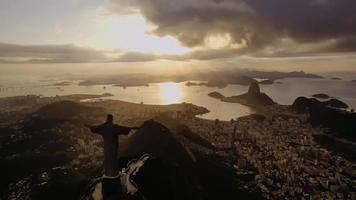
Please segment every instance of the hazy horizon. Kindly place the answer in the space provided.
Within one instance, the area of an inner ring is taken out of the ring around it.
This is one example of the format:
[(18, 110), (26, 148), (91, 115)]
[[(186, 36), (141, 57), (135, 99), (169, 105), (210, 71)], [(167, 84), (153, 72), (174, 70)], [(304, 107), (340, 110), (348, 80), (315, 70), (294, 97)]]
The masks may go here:
[(185, 74), (189, 74), (195, 72), (209, 72), (218, 71), (241, 70), (264, 71), (292, 72), (295, 71), (303, 71), (307, 73), (312, 73), (328, 77), (335, 77), (346, 78), (352, 80), (356, 79), (356, 71), (352, 69), (343, 69), (331, 67), (320, 70), (318, 67), (302, 67), (298, 66), (292, 67), (264, 67), (262, 66), (258, 67), (253, 65), (240, 67), (232, 66), (222, 66), (204, 63), (205, 64), (192, 64), (182, 65), (178, 63), (169, 63), (169, 62), (162, 66), (158, 66), (154, 63), (88, 63), (44, 64), (0, 64), (0, 77), (7, 77), (13, 75), (17, 76), (22, 75), (28, 76), (30, 72), (31, 76), (39, 76), (43, 77), (48, 76), (57, 76), (59, 77), (68, 74), (76, 75), (81, 74), (89, 76), (95, 76), (119, 74), (160, 74), (164, 75)]

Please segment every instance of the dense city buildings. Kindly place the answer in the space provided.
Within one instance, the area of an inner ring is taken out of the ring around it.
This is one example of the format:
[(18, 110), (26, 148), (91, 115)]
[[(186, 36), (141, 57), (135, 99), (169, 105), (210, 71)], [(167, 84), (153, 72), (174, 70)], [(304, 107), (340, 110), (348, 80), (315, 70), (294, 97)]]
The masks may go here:
[(212, 142), (216, 147), (234, 158), (233, 166), (237, 172), (241, 171), (254, 172), (256, 183), (263, 193), (265, 198), (270, 199), (288, 198), (295, 199), (355, 199), (356, 183), (356, 164), (323, 148), (314, 141), (314, 135), (321, 135), (325, 133), (324, 128), (315, 128), (304, 122), (305, 116), (293, 114), (286, 110), (284, 111), (290, 115), (281, 115), (281, 107), (273, 109), (280, 111), (275, 113), (269, 113), (269, 117), (263, 116), (250, 116), (237, 119), (230, 122), (209, 121), (197, 118), (185, 119), (184, 122), (196, 133)]

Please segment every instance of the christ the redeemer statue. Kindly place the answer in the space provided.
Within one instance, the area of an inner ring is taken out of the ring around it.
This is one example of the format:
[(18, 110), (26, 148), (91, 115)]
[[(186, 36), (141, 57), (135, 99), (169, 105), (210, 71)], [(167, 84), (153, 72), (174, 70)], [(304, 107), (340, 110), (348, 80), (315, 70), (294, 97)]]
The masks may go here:
[(107, 117), (106, 122), (100, 125), (95, 126), (89, 125), (84, 125), (88, 128), (94, 133), (99, 134), (102, 136), (104, 143), (104, 174), (102, 182), (102, 192), (105, 200), (105, 196), (110, 196), (121, 193), (121, 187), (119, 174), (118, 159), (118, 135), (127, 135), (130, 131), (134, 129), (139, 129), (136, 127), (127, 127), (118, 125), (113, 123), (113, 115), (109, 114)]

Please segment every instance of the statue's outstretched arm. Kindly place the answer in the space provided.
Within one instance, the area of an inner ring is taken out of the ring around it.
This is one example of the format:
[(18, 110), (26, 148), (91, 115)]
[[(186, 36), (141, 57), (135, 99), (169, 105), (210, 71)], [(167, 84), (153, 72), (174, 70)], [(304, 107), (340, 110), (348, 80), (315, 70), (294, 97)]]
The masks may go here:
[(137, 129), (138, 128), (134, 127), (118, 126), (120, 125), (116, 126), (116, 132), (120, 135), (128, 135), (132, 129), (133, 130)]
[(90, 129), (92, 133), (95, 133), (100, 134), (102, 127), (102, 125), (96, 126), (85, 124), (84, 126)]
[(137, 130), (141, 127), (129, 127), (133, 130)]

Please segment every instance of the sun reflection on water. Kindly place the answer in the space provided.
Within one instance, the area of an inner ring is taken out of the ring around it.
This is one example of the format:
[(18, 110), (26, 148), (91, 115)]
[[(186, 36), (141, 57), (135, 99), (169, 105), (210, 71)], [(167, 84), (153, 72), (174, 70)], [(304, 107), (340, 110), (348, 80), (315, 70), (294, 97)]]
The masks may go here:
[(164, 104), (167, 104), (180, 103), (182, 98), (182, 91), (180, 87), (177, 83), (171, 82), (164, 82), (166, 83), (161, 83), (159, 84), (160, 92), (160, 96)]

